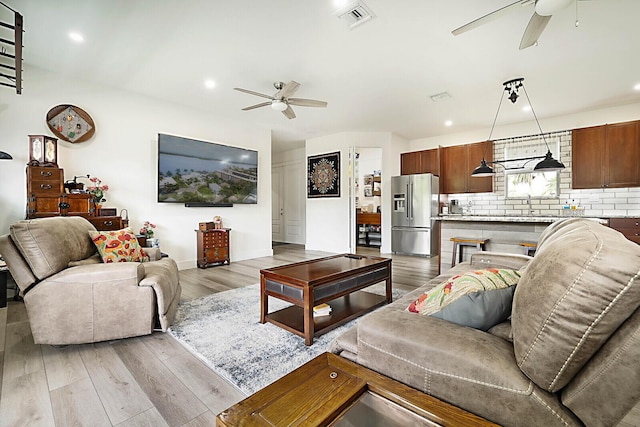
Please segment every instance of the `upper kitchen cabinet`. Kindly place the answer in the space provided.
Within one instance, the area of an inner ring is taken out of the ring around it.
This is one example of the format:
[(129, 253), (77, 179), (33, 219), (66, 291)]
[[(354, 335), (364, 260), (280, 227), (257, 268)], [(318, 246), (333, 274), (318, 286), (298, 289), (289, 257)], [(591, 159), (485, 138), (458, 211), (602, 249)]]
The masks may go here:
[(441, 188), (441, 192), (445, 194), (470, 193), (493, 192), (493, 177), (472, 177), (471, 174), (476, 167), (479, 166), (483, 156), (487, 162), (493, 160), (493, 141), (485, 141), (477, 143), (447, 147), (441, 148), (441, 174), (440, 178)]
[(572, 189), (636, 187), (640, 185), (640, 142), (640, 135), (639, 122), (636, 121), (577, 129), (572, 131)]
[(440, 148), (435, 149), (425, 150), (420, 151), (404, 153), (401, 154), (401, 175), (406, 175), (428, 173), (440, 176)]

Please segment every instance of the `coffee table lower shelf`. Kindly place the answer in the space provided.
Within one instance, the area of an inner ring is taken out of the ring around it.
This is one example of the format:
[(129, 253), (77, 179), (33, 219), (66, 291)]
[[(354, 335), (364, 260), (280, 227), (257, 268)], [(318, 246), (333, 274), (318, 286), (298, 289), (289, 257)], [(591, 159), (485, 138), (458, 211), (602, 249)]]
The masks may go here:
[[(386, 303), (386, 296), (375, 294), (364, 291), (359, 291), (354, 293), (329, 301), (332, 311), (330, 315), (314, 317), (314, 336), (318, 336), (324, 334), (333, 329)], [(304, 308), (293, 305), (266, 315), (266, 321), (267, 321), (304, 338)]]

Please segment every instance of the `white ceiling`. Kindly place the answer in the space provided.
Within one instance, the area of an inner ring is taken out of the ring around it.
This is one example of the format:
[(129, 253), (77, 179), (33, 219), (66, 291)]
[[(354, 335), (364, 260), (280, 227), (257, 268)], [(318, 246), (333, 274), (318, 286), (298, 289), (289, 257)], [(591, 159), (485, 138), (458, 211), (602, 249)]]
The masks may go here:
[[(181, 104), (254, 126), (270, 128), (277, 148), (287, 148), (313, 137), (345, 131), (372, 131), (393, 132), (409, 140), (488, 127), (492, 123), (502, 89), (502, 82), (521, 76), (539, 119), (620, 104), (640, 102), (640, 92), (632, 88), (640, 82), (640, 0), (596, 0), (579, 2), (580, 27), (575, 27), (575, 4), (554, 15), (539, 41), (539, 46), (518, 51), (521, 36), (533, 11), (533, 5), (522, 6), (506, 16), (456, 37), (450, 31), (514, 0), (363, 0), (377, 17), (353, 30), (335, 16), (336, 0), (2, 0), (24, 16), (24, 63)], [(298, 117), (292, 120), (267, 107), (245, 112), (240, 109), (265, 100), (231, 89), (236, 86), (268, 94), (274, 93), (273, 82), (295, 80), (302, 84), (295, 96), (328, 101), (328, 108), (293, 107)], [(502, 108), (499, 119), (500, 124), (532, 120), (532, 115), (517, 108)], [(71, 30), (83, 33), (85, 41), (76, 45), (67, 38)], [(453, 97), (434, 103), (430, 95), (446, 91)], [(24, 97), (29, 95), (29, 72), (24, 73)], [(204, 88), (205, 78), (217, 82), (213, 91)], [(445, 120), (453, 120), (453, 126), (445, 127)]]

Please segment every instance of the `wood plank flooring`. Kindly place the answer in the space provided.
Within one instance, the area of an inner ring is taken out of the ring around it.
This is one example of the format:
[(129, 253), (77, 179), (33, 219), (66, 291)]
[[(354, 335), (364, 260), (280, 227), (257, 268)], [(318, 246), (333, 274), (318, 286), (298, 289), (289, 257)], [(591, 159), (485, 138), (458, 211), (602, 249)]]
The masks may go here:
[[(29, 426), (99, 426), (138, 427), (176, 426), (200, 427), (215, 426), (215, 415), (246, 397), (233, 386), (213, 372), (169, 335), (161, 333), (136, 338), (59, 348), (34, 344), (24, 304), (9, 300), (8, 308), (0, 309), (0, 427)], [(279, 245), (274, 247), (274, 256), (243, 261), (204, 270), (195, 268), (181, 271), (182, 299), (186, 300), (258, 283), (260, 269), (330, 255), (324, 252), (306, 251), (300, 245)], [(422, 285), (437, 274), (438, 259), (393, 255), (393, 286), (409, 290)], [(636, 407), (619, 426), (623, 427), (640, 426), (640, 407)], [(358, 247), (358, 253), (377, 255), (377, 249)]]

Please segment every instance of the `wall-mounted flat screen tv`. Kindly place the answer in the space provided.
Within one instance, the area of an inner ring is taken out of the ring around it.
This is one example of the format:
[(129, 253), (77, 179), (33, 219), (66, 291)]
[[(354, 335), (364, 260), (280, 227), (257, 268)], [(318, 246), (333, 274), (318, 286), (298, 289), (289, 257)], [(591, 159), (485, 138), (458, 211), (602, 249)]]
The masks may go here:
[(158, 133), (158, 202), (181, 203), (192, 206), (243, 204), (257, 204), (257, 177), (258, 155), (257, 151), (198, 140)]

